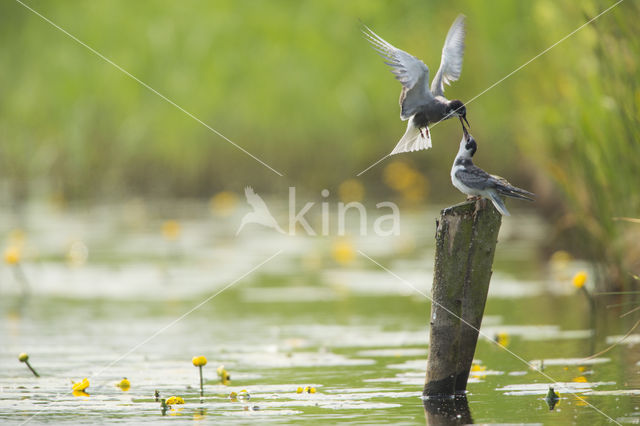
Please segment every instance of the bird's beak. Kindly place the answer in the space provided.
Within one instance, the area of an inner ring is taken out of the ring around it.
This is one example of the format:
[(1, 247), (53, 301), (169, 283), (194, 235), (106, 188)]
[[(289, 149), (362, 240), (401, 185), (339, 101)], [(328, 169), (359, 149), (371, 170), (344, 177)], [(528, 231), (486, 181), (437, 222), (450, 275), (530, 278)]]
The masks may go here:
[[(466, 114), (459, 116), (459, 118), (464, 129), (465, 125), (463, 124), (466, 122), (467, 125), (470, 129), (470, 125), (466, 117)], [(463, 121), (464, 119), (464, 123)]]
[[(469, 133), (468, 133), (467, 129), (464, 125), (464, 123), (462, 123), (463, 133), (464, 133), (464, 137), (465, 141), (468, 141), (470, 137)], [(460, 121), (462, 122), (462, 120)]]

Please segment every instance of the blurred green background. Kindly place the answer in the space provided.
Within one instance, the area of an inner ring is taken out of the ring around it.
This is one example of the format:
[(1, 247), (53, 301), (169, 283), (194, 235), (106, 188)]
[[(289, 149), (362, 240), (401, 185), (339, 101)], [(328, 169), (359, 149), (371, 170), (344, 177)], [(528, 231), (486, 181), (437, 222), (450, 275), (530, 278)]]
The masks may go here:
[[(435, 75), (445, 34), (457, 13), (467, 14), (467, 38), (462, 78), (446, 89), (446, 96), (467, 101), (614, 3), (609, 1), (531, 1), (372, 2), (363, 1), (191, 1), (29, 2), (32, 7), (283, 174), (281, 178), (16, 2), (0, 3), (0, 145), (0, 197), (5, 208), (36, 199), (58, 203), (118, 201), (134, 196), (172, 198), (208, 198), (221, 191), (241, 192), (245, 185), (285, 198), (288, 185), (319, 193), (322, 189), (395, 198), (412, 205), (456, 202), (464, 198), (449, 182), (449, 171), (461, 134), (457, 119), (442, 123), (433, 132), (434, 149), (387, 159), (356, 179), (356, 175), (389, 152), (405, 130), (397, 103), (400, 86), (360, 33), (360, 21), (397, 46), (423, 59)], [(601, 263), (611, 288), (625, 286), (640, 270), (639, 224), (617, 218), (640, 218), (639, 170), (640, 50), (640, 2), (625, 1), (468, 105), (468, 117), (479, 146), (476, 163), (539, 195), (532, 207), (554, 225), (547, 250), (563, 248)]]

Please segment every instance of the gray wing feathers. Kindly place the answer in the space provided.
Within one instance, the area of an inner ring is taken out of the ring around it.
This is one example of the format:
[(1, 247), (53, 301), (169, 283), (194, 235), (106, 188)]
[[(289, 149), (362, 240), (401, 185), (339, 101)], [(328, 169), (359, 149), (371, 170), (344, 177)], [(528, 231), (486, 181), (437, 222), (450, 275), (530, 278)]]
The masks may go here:
[(464, 49), (465, 25), (465, 15), (459, 15), (452, 25), (448, 33), (443, 47), (440, 67), (437, 72), (431, 84), (431, 92), (436, 96), (444, 96), (444, 85), (459, 79), (462, 69)]
[(491, 176), (487, 173), (478, 167), (474, 165), (467, 167), (463, 169), (460, 169), (455, 172), (455, 176), (463, 183), (467, 186), (471, 188), (482, 190), (486, 188), (491, 180)]
[(422, 61), (406, 52), (395, 47), (380, 37), (369, 28), (365, 26), (363, 32), (373, 47), (382, 57), (386, 59), (385, 63), (390, 66), (393, 73), (400, 82), (403, 87), (400, 97), (401, 113), (401, 119), (407, 120), (418, 111), (418, 107), (428, 102), (433, 96), (429, 90), (428, 84), (429, 76), (429, 69)]

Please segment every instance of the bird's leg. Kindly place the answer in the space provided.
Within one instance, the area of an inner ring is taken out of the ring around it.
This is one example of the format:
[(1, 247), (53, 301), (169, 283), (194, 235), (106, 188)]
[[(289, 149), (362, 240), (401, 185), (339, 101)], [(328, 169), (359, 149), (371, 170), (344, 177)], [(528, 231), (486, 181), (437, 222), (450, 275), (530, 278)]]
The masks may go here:
[(478, 195), (474, 196), (470, 195), (468, 195), (466, 199), (468, 201), (476, 201), (481, 199), (482, 197)]

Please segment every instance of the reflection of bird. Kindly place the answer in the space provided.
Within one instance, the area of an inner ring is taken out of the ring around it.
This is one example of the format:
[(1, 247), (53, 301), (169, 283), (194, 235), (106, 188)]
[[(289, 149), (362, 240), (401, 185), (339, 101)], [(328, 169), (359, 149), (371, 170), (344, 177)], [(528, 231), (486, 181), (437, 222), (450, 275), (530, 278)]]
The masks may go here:
[(454, 186), (462, 192), (470, 196), (482, 197), (490, 199), (497, 210), (502, 214), (508, 216), (510, 215), (503, 202), (500, 196), (503, 196), (533, 201), (534, 194), (519, 188), (513, 186), (504, 179), (498, 176), (491, 175), (473, 164), (472, 158), (477, 149), (477, 144), (473, 137), (468, 133), (466, 128), (463, 126), (464, 135), (460, 143), (460, 147), (451, 171), (451, 179)]
[(450, 28), (443, 47), (440, 67), (437, 72), (429, 89), (429, 68), (419, 59), (395, 47), (380, 37), (366, 26), (364, 32), (370, 42), (378, 53), (385, 58), (392, 71), (403, 86), (400, 97), (401, 115), (402, 120), (409, 120), (406, 132), (390, 154), (414, 151), (431, 148), (431, 139), (428, 125), (456, 116), (466, 121), (466, 108), (460, 100), (449, 100), (444, 97), (444, 85), (456, 80), (460, 77), (463, 59), (465, 30), (464, 15), (459, 15)]
[(237, 236), (245, 225), (245, 224), (256, 223), (274, 229), (283, 234), (286, 234), (279, 226), (270, 212), (267, 206), (261, 197), (255, 193), (251, 187), (245, 187), (245, 193), (248, 204), (253, 208), (253, 211), (246, 214), (242, 219), (241, 224), (236, 234)]

